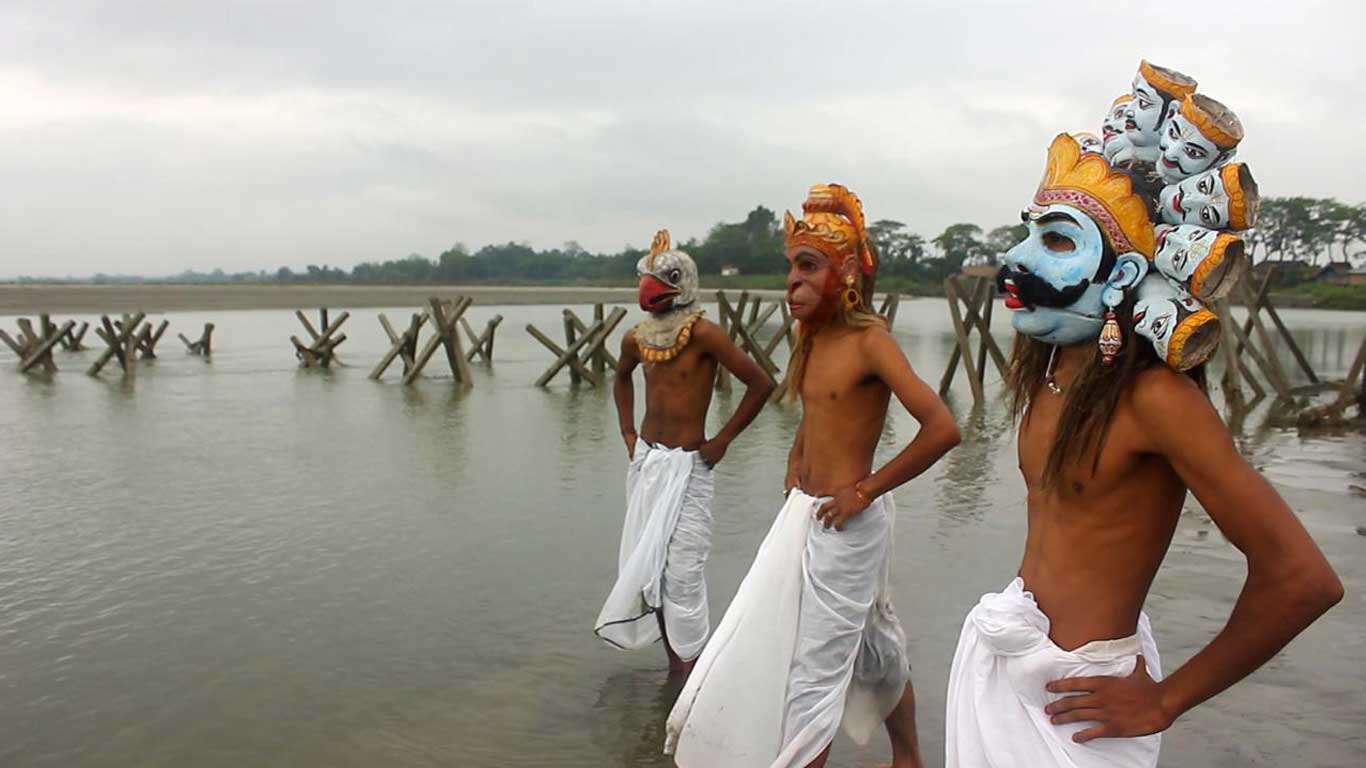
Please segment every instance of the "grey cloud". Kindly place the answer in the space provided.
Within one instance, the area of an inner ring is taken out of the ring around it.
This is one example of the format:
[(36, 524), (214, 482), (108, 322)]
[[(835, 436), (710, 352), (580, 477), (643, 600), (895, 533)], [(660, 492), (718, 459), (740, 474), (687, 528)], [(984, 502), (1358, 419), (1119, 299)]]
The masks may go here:
[(991, 226), (1011, 222), (1038, 179), (1046, 143), (1058, 131), (1096, 128), (1111, 98), (1125, 90), (1140, 56), (1183, 69), (1239, 112), (1250, 133), (1242, 151), (1268, 194), (1332, 195), (1357, 202), (1360, 154), (1345, 135), (1366, 116), (1366, 61), (1354, 37), (1366, 19), (1359, 2), (1331, 2), (1246, 8), (1215, 35), (1181, 3), (1137, 17), (1130, 5), (967, 3), (925, 8), (898, 2), (804, 3), (503, 2), (453, 4), (289, 3), (50, 3), (0, 8), (0, 174), (9, 190), (0, 201), (0, 275), (270, 268), (324, 262), (339, 265), (513, 239), (548, 247), (573, 239), (596, 251), (643, 243), (661, 225), (687, 239), (758, 204), (795, 208), (811, 181), (839, 180), (858, 190), (873, 217), (898, 218), (929, 237), (956, 220)]

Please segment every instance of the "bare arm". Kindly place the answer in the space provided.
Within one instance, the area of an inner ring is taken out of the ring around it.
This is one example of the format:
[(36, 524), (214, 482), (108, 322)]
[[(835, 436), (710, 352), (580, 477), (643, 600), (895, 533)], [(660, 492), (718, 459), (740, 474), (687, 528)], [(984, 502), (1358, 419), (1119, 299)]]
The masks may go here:
[(866, 508), (871, 501), (921, 474), (961, 441), (961, 435), (953, 416), (942, 400), (914, 371), (893, 337), (887, 331), (873, 331), (864, 336), (864, 352), (870, 360), (872, 370), (888, 387), (906, 409), (921, 424), (917, 434), (905, 448), (872, 475), (839, 492), (817, 512), (826, 525), (840, 529), (846, 520)]
[(634, 420), (634, 397), (633, 374), (640, 361), (633, 328), (623, 335), (618, 361), (618, 366), (614, 377), (613, 394), (618, 415), (621, 434), (626, 444), (628, 454), (632, 459), (637, 435)]
[(896, 488), (921, 474), (961, 441), (961, 434), (952, 414), (943, 401), (916, 373), (890, 333), (883, 331), (868, 334), (865, 338), (865, 346), (876, 374), (890, 389), (899, 401), (920, 425), (916, 435), (908, 445), (880, 469), (861, 482), (860, 486), (869, 499), (875, 498)]
[(804, 459), (804, 441), (805, 417), (799, 423), (792, 447), (789, 453), (784, 491), (789, 491), (799, 485), (799, 471)]
[(1342, 598), (1343, 589), (1338, 577), (1297, 517), (1272, 486), (1241, 457), (1217, 412), (1195, 385), (1184, 377), (1170, 377), (1167, 382), (1136, 392), (1135, 405), (1158, 453), (1165, 456), (1231, 544), (1238, 548), (1247, 559), (1247, 579), (1228, 621), (1211, 643), (1163, 681), (1163, 705), (1173, 719), (1227, 688), (1262, 665)]
[(746, 390), (741, 402), (723, 428), (699, 449), (709, 464), (714, 465), (721, 459), (730, 443), (756, 418), (774, 389), (774, 385), (760, 366), (731, 341), (723, 330), (714, 323), (700, 319), (693, 325), (693, 340), (702, 345), (702, 349), (714, 356), (721, 365), (745, 384)]
[(1160, 683), (1152, 681), (1140, 667), (1128, 678), (1075, 678), (1072, 686), (1049, 687), (1056, 691), (1094, 691), (1090, 695), (1073, 697), (1058, 712), (1074, 708), (1090, 714), (1053, 721), (1099, 720), (1101, 724), (1075, 735), (1078, 742), (1105, 736), (1135, 736), (1163, 730), (1181, 715), (1236, 683), (1265, 663), (1342, 597), (1343, 588), (1331, 566), (1283, 498), (1238, 453), (1224, 424), (1203, 393), (1187, 378), (1164, 371), (1139, 382), (1132, 402), (1148, 435), (1150, 451), (1166, 458), (1231, 544), (1245, 554), (1248, 576), (1226, 624), (1209, 644)]

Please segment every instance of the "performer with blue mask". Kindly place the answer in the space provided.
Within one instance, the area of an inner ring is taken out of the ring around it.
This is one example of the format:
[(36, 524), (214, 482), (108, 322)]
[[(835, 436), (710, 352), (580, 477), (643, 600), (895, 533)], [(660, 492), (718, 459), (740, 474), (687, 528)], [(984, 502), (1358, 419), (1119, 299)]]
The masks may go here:
[[(1243, 166), (1234, 162), (1199, 171), (1162, 191), (1161, 219), (1149, 186), (1155, 174), (1133, 162), (1123, 168), (1061, 133), (1048, 149), (1046, 170), (1025, 216), (1029, 235), (1006, 254), (999, 279), (1017, 336), (1006, 386), (1019, 431), (1019, 464), (1025, 483), (1028, 530), (1023, 561), (1004, 590), (983, 595), (964, 622), (950, 674), (946, 711), (946, 764), (949, 768), (1156, 767), (1162, 732), (1186, 711), (1226, 689), (1265, 663), (1342, 596), (1342, 583), (1276, 490), (1241, 457), (1205, 393), (1203, 366), (1220, 340), (1218, 316), (1201, 302), (1225, 297), (1246, 269), (1241, 239), (1226, 229), (1248, 226), (1256, 215), (1256, 190)], [(1165, 677), (1144, 603), (1190, 493), (1247, 561), (1247, 581), (1226, 625), (1207, 646)], [(1192, 97), (1194, 79), (1143, 63), (1133, 96), (1153, 118), (1157, 95), (1199, 117), (1231, 114)], [(1206, 221), (1190, 221), (1187, 206), (1198, 193), (1211, 208)], [(1195, 141), (1180, 124), (1173, 135)]]

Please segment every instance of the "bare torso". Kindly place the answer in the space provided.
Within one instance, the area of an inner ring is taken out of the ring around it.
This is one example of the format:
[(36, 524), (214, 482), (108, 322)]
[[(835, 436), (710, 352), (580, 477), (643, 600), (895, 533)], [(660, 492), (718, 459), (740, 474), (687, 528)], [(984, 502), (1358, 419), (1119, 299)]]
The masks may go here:
[(1019, 574), (1051, 622), (1050, 638), (1064, 649), (1072, 649), (1093, 640), (1121, 638), (1133, 634), (1150, 585), (1170, 543), (1188, 490), (1165, 458), (1139, 451), (1142, 435), (1129, 394), (1120, 401), (1104, 441), (1096, 471), (1091, 473), (1094, 454), (1067, 468), (1057, 488), (1044, 488), (1042, 475), (1065, 397), (1041, 388), (1022, 422), (1019, 437), (1020, 468), (1028, 490), (1028, 535)]
[[(671, 447), (696, 448), (706, 440), (705, 426), (717, 370), (717, 359), (703, 348), (703, 344), (694, 341), (686, 346), (674, 360), (644, 365), (646, 409), (640, 427), (640, 437), (649, 443)], [(703, 319), (698, 319), (697, 324), (708, 323)]]
[(869, 329), (845, 328), (835, 332), (820, 333), (814, 338), (800, 394), (803, 405), (803, 418), (799, 433), (801, 441), (800, 460), (796, 467), (797, 479), (802, 491), (815, 496), (829, 495), (868, 476), (871, 470), (875, 451), (882, 433), (891, 392), (889, 388), (875, 373), (860, 346), (860, 334), (869, 333)]

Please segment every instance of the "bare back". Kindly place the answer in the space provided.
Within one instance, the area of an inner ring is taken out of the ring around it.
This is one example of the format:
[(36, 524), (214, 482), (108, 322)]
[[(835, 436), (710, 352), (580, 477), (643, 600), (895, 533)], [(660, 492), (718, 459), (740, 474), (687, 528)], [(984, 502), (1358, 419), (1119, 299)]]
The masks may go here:
[(828, 495), (869, 475), (887, 413), (891, 390), (878, 374), (863, 345), (864, 336), (871, 333), (887, 333), (879, 328), (842, 328), (835, 332), (821, 333), (814, 337), (800, 393), (803, 407), (803, 418), (798, 434), (800, 459), (796, 467), (797, 479), (803, 491), (816, 496)]
[[(1020, 466), (1028, 491), (1028, 534), (1020, 575), (1051, 623), (1050, 638), (1064, 649), (1072, 649), (1093, 640), (1121, 638), (1133, 634), (1151, 583), (1167, 551), (1188, 490), (1166, 458), (1146, 451), (1145, 434), (1136, 413), (1132, 389), (1121, 399), (1104, 438), (1094, 476), (1091, 471), (1095, 453), (1065, 469), (1057, 488), (1045, 488), (1042, 477), (1065, 398), (1042, 389), (1033, 399), (1021, 426), (1018, 443)], [(1154, 375), (1177, 375), (1165, 370), (1140, 373), (1133, 388), (1145, 386)]]
[[(671, 361), (643, 365), (645, 381), (645, 411), (640, 428), (641, 438), (651, 443), (672, 447), (695, 448), (705, 441), (706, 416), (711, 402), (718, 362), (703, 343), (690, 343)], [(700, 318), (694, 325), (714, 325)], [(694, 332), (703, 334), (711, 329), (699, 328)]]

